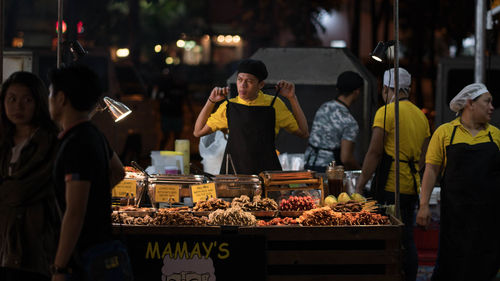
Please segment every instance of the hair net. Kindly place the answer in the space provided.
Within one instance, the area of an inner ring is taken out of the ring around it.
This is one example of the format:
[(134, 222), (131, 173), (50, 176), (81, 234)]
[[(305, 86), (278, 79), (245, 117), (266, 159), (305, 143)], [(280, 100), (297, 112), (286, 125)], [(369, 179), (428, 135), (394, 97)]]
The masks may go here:
[[(410, 88), (411, 82), (411, 76), (409, 72), (403, 68), (400, 67), (398, 70), (399, 74), (399, 88)], [(385, 70), (383, 82), (385, 86), (387, 86), (391, 88), (395, 88), (394, 73), (394, 68), (392, 68), (386, 71)]]
[(467, 100), (472, 100), (476, 98), (485, 93), (489, 92), (485, 85), (481, 83), (475, 83), (468, 85), (461, 90), (451, 101), (449, 106), (451, 110), (458, 113), (459, 112), (465, 107)]

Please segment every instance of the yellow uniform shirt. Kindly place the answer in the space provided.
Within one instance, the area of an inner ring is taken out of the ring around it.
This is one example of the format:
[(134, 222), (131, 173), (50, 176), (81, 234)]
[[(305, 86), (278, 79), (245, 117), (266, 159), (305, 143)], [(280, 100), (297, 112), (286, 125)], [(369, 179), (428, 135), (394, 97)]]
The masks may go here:
[[(413, 179), (408, 163), (401, 162), (401, 160), (407, 161), (412, 158), (418, 162), (420, 158), (422, 145), (425, 139), (430, 136), (430, 132), (428, 120), (421, 110), (409, 101), (400, 101), (399, 106), (399, 143), (400, 153), (399, 157), (400, 161), (400, 193), (405, 194), (415, 194), (414, 190)], [(395, 117), (394, 102), (387, 105), (387, 114), (385, 122), (385, 129), (386, 133), (384, 147), (385, 153), (395, 158)], [(395, 192), (395, 161), (393, 161), (390, 170), (385, 190)], [(374, 121), (373, 127), (377, 127), (384, 128), (384, 119), (385, 105), (377, 110)], [(417, 187), (418, 191), (420, 188), (420, 178), (418, 174), (416, 175)], [(419, 170), (419, 164), (415, 163), (417, 170)]]
[[(275, 135), (279, 133), (280, 128), (284, 128), (287, 132), (292, 133), (296, 132), (298, 129), (298, 124), (293, 115), (280, 98), (277, 98), (273, 105), (276, 114), (275, 129)], [(227, 105), (227, 101), (224, 101), (218, 108), (207, 120), (207, 125), (214, 131), (228, 128), (227, 115), (226, 117)], [(249, 102), (242, 99), (238, 96), (229, 100), (232, 102), (249, 106), (269, 106), (275, 96), (265, 94), (259, 91), (257, 98)]]
[(446, 167), (446, 148), (450, 143), (452, 133), (455, 126), (458, 125), (457, 129), (454, 136), (453, 144), (460, 143), (465, 143), (471, 145), (488, 142), (491, 142), (487, 132), (490, 132), (493, 140), (500, 149), (500, 130), (493, 125), (487, 124), (485, 129), (480, 131), (476, 136), (472, 136), (468, 130), (460, 123), (460, 116), (452, 121), (441, 125), (434, 133), (429, 144), (426, 156), (426, 163)]

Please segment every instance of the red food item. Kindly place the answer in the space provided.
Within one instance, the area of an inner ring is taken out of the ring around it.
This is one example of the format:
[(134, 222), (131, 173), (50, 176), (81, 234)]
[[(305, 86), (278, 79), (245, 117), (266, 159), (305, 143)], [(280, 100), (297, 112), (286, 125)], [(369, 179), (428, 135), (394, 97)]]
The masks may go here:
[(316, 208), (316, 206), (311, 196), (291, 196), (287, 199), (282, 199), (280, 205), (280, 210), (285, 211), (297, 211), (308, 210)]

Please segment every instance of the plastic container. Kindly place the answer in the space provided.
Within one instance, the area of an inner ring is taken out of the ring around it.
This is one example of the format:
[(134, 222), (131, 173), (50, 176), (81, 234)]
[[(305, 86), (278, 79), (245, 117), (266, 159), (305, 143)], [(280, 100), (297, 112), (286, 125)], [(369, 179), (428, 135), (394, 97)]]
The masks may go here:
[(168, 151), (151, 151), (151, 162), (154, 169), (157, 174), (165, 174), (165, 167), (176, 167), (181, 174), (184, 173), (184, 155), (182, 152)]
[(175, 175), (180, 174), (180, 171), (177, 166), (165, 166), (164, 173), (165, 174), (171, 174)]

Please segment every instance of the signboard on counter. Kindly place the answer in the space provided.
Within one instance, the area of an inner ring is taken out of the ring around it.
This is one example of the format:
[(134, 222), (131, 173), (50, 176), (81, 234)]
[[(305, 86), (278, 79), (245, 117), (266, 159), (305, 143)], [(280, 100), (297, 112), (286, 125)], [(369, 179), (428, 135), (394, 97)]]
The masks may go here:
[(136, 280), (204, 280), (231, 281), (235, 280), (248, 281), (265, 280), (266, 264), (265, 237), (256, 235), (236, 235), (231, 233), (213, 236), (209, 235), (127, 235), (127, 247)]
[(118, 183), (112, 190), (112, 197), (134, 197), (136, 193), (136, 180), (130, 179), (125, 179)]
[(180, 202), (180, 190), (181, 186), (179, 185), (174, 185), (156, 184), (155, 187), (155, 201), (158, 202), (167, 202), (165, 203), (174, 202)]
[(194, 203), (201, 201), (205, 201), (211, 198), (217, 198), (216, 191), (215, 183), (209, 183), (207, 184), (191, 185), (191, 189), (193, 202)]

